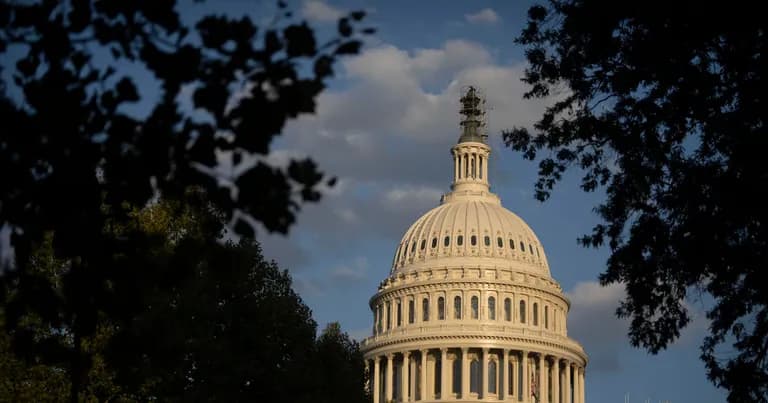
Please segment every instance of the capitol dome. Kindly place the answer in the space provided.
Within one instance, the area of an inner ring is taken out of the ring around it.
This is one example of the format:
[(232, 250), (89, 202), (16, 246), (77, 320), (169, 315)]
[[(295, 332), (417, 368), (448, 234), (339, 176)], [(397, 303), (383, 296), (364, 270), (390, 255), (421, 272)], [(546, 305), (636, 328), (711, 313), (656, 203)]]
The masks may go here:
[(551, 403), (585, 403), (584, 379), (587, 357), (582, 346), (567, 335), (567, 316), (570, 305), (559, 284), (552, 278), (543, 247), (533, 230), (518, 216), (502, 206), (499, 197), (491, 192), (488, 177), (488, 161), (491, 151), (483, 134), (483, 101), (475, 88), (469, 87), (462, 98), (462, 134), (451, 150), (454, 162), (452, 190), (443, 196), (439, 205), (416, 220), (404, 234), (395, 252), (391, 269), (370, 301), (373, 317), (373, 335), (363, 341), (362, 347), (370, 374), (369, 389), (375, 402), (465, 402), (488, 401)]

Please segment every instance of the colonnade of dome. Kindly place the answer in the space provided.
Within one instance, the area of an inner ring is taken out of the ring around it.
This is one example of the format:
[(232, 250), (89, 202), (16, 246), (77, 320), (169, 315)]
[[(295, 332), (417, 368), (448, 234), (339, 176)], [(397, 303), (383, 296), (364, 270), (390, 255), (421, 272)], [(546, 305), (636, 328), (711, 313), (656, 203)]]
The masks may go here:
[(396, 250), (391, 270), (370, 301), (373, 318), (372, 336), (363, 341), (362, 346), (370, 376), (369, 388), (375, 403), (394, 402), (491, 401), (551, 403), (583, 403), (585, 399), (584, 379), (587, 357), (582, 347), (567, 335), (567, 316), (570, 305), (560, 286), (551, 276), (544, 249), (535, 234), (522, 219), (502, 206), (498, 197), (489, 191), (488, 160), (491, 151), (480, 132), (478, 97), (471, 87), (462, 99), (463, 131), (458, 143), (451, 150), (454, 162), (452, 191), (442, 197), (441, 204), (418, 219), (406, 232)]

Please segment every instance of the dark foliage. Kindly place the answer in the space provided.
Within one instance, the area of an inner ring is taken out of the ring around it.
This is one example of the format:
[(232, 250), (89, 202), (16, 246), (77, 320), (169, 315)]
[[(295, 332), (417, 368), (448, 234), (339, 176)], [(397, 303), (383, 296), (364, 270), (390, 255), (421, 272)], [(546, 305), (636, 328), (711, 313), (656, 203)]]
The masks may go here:
[(588, 192), (604, 185), (607, 199), (596, 208), (603, 222), (580, 241), (586, 246), (608, 245), (612, 253), (600, 278), (601, 284), (624, 283), (628, 295), (618, 308), (619, 316), (631, 318), (630, 342), (656, 353), (677, 338), (690, 319), (684, 300), (701, 292), (711, 296), (710, 331), (701, 348), (710, 380), (729, 391), (729, 402), (768, 402), (768, 290), (765, 286), (768, 266), (768, 166), (765, 161), (767, 108), (765, 103), (768, 41), (765, 19), (756, 3), (733, 3), (566, 1), (552, 1), (548, 7), (534, 6), (529, 11), (528, 24), (517, 41), (525, 46), (529, 66), (524, 80), (532, 87), (526, 97), (552, 97), (553, 102), (531, 131), (519, 127), (504, 133), (506, 144), (533, 160), (541, 149), (549, 152), (540, 162), (537, 198), (544, 201), (565, 170), (574, 165), (584, 170), (582, 188)]
[[(158, 239), (110, 230), (130, 222), (134, 206), (144, 206), (156, 193), (172, 200), (184, 200), (190, 187), (200, 188), (239, 234), (252, 237), (253, 229), (243, 217), (250, 217), (270, 231), (287, 232), (302, 203), (318, 201), (325, 177), (310, 159), (292, 161), (287, 167), (272, 166), (263, 158), (288, 119), (314, 111), (316, 97), (322, 90), (337, 57), (358, 51), (362, 35), (372, 32), (356, 26), (365, 14), (356, 11), (339, 22), (338, 37), (320, 43), (307, 23), (292, 20), (290, 12), (279, 2), (280, 15), (266, 29), (260, 29), (247, 17), (205, 16), (189, 28), (180, 20), (175, 0), (135, 1), (87, 0), (49, 1), (0, 3), (0, 70), (13, 82), (0, 82), (0, 225), (12, 228), (12, 243), (16, 257), (14, 270), (2, 268), (3, 284), (16, 284), (14, 302), (6, 308), (6, 329), (14, 332), (14, 344), (20, 352), (50, 362), (68, 362), (74, 401), (93, 358), (83, 350), (82, 341), (93, 335), (104, 317), (129, 324), (144, 307), (140, 290), (169, 289), (191, 262), (160, 262), (140, 252), (150, 250)], [(61, 287), (27, 269), (33, 252), (47, 234), (52, 233), (54, 255), (67, 263), (62, 275), (56, 277)], [(19, 324), (26, 314), (36, 314), (42, 322), (71, 334), (71, 344), (36, 339)], [(159, 89), (156, 99), (143, 77), (140, 70), (149, 70)], [(216, 169), (221, 158), (231, 158), (231, 174)], [(194, 111), (179, 105), (190, 92)], [(130, 111), (137, 106), (149, 108), (145, 117)], [(0, 286), (0, 299), (5, 300), (9, 289)], [(155, 277), (152, 268), (168, 277)]]
[[(264, 261), (259, 244), (246, 239), (239, 243), (220, 243), (221, 215), (204, 203), (190, 204), (191, 194), (185, 202), (164, 201), (132, 213), (132, 223), (111, 229), (121, 235), (143, 240), (141, 249), (120, 258), (121, 264), (133, 268), (134, 283), (118, 282), (121, 297), (136, 292), (134, 315), (127, 321), (104, 316), (96, 333), (83, 339), (84, 350), (93, 363), (80, 379), (81, 397), (89, 401), (224, 401), (365, 402), (363, 359), (358, 345), (342, 332), (338, 324), (332, 324), (316, 339), (316, 326), (309, 309), (292, 289), (290, 276), (273, 262)], [(28, 332), (38, 341), (63, 347), (71, 346), (73, 333), (66, 328), (42, 321), (35, 314), (26, 314), (12, 333), (0, 335), (0, 380), (0, 399), (62, 401), (68, 394), (68, 366), (36, 361), (34, 355), (18, 358), (9, 349), (16, 332)], [(48, 236), (45, 243), (35, 250), (29, 269), (56, 284), (67, 265), (53, 256), (52, 237)], [(8, 306), (13, 305), (24, 282), (11, 283)], [(64, 287), (60, 285), (52, 291), (62, 293)], [(0, 324), (5, 317), (0, 308)]]

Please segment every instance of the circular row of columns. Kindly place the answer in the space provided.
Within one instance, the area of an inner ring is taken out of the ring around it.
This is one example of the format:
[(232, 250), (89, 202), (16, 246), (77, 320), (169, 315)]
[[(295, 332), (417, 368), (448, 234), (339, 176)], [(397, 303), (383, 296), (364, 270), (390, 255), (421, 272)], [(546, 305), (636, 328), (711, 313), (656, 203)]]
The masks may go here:
[[(536, 379), (536, 374), (530, 374), (529, 365), (522, 365), (522, 399), (517, 396), (516, 401), (536, 403), (585, 403), (585, 369), (576, 363), (565, 359), (534, 352), (520, 350), (519, 355), (524, 363), (526, 358), (538, 358), (538, 381), (534, 385), (535, 398), (531, 390), (531, 375)], [(394, 384), (393, 369), (396, 355), (401, 355), (401, 402), (434, 400), (445, 401), (457, 400), (453, 393), (446, 393), (449, 389), (449, 365), (441, 364), (441, 389), (444, 396), (436, 396), (430, 400), (426, 371), (429, 349), (420, 349), (419, 353), (421, 358), (420, 383), (421, 396), (409, 396), (408, 386), (409, 366), (411, 351), (399, 353), (390, 353), (384, 356), (373, 357), (373, 370), (370, 371), (370, 361), (367, 361), (373, 382), (373, 403), (386, 403), (393, 401), (393, 388)], [(505, 349), (502, 356), (500, 386), (497, 400), (503, 400), (515, 395), (509, 392), (508, 375), (510, 357), (515, 364), (518, 358), (518, 354)], [(470, 363), (468, 358), (469, 348), (461, 348), (462, 370), (460, 399), (465, 400), (470, 399)], [(482, 363), (481, 367), (482, 379), (480, 387), (481, 393), (477, 395), (476, 400), (487, 400), (488, 378), (489, 348), (482, 348)], [(384, 402), (380, 398), (380, 372), (382, 359), (386, 360), (384, 383)], [(447, 363), (448, 348), (440, 348), (440, 363)], [(512, 382), (518, 382), (517, 365), (512, 365)], [(551, 390), (548, 384), (550, 375), (553, 383)]]

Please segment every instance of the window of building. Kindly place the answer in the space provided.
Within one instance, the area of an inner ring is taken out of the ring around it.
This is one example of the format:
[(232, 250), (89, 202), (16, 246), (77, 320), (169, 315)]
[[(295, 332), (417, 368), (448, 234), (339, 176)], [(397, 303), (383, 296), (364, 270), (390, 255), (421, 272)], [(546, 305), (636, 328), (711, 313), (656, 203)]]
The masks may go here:
[(413, 300), (409, 300), (408, 303), (408, 323), (413, 324), (415, 320), (415, 305)]
[(422, 240), (421, 243), (420, 249), (423, 250), (426, 248), (426, 240)]
[(411, 252), (412, 254), (415, 250), (416, 246), (416, 242), (415, 241), (412, 243)]
[(490, 241), (490, 237), (486, 235), (485, 237), (484, 235), (484, 243), (486, 247), (490, 246), (491, 242)]
[(392, 320), (391, 309), (391, 304), (390, 302), (386, 302), (386, 313), (387, 319), (386, 326), (386, 330), (390, 330), (391, 328), (392, 323), (391, 318)]
[(474, 235), (472, 235), (471, 238), (471, 244), (472, 246), (476, 246), (477, 242), (477, 237)]
[(497, 240), (497, 246), (500, 248), (504, 247), (503, 246), (503, 239), (500, 237), (498, 237)]
[(377, 314), (377, 333), (381, 333), (382, 331), (383, 317), (382, 312), (383, 314), (383, 307), (382, 305), (378, 305)]
[(520, 300), (520, 306), (519, 311), (520, 309), (519, 316), (521, 324), (526, 322), (526, 306), (525, 301)]
[(443, 297), (442, 296), (438, 298), (438, 320), (444, 320), (445, 318), (445, 301)]
[(472, 296), (471, 299), (471, 318), (474, 319), (478, 319), (479, 315), (479, 301), (477, 296)]
[(533, 310), (532, 314), (533, 324), (534, 326), (538, 326), (538, 303), (533, 303), (533, 307), (532, 305)]
[(450, 245), (450, 237), (448, 236), (447, 235), (444, 239), (444, 246), (447, 247)]
[(515, 245), (514, 240), (510, 238), (509, 241), (510, 249), (514, 250), (515, 249)]
[(531, 244), (529, 244), (529, 250), (532, 255), (534, 253), (533, 248)]
[(458, 235), (457, 240), (457, 244), (458, 246), (462, 246), (463, 244), (463, 237), (462, 235)]
[(461, 374), (462, 370), (461, 365), (461, 360), (455, 358), (452, 365), (452, 392), (456, 394), (461, 394), (461, 381), (462, 383)]
[(511, 305), (511, 299), (507, 297), (504, 301), (504, 317), (505, 321), (511, 321), (512, 312)]
[(435, 236), (432, 240), (431, 246), (433, 249), (436, 248), (437, 244), (437, 239)]
[(433, 390), (435, 395), (439, 395), (441, 391), (442, 371), (442, 365), (444, 364), (441, 359), (435, 361), (435, 368), (433, 381), (434, 388)]
[(545, 306), (544, 309), (544, 325), (545, 329), (548, 329), (548, 306)]
[(462, 306), (461, 297), (459, 296), (455, 296), (454, 301), (454, 318), (457, 319), (461, 319), (462, 313)]
[(400, 300), (398, 300), (396, 304), (396, 326), (398, 327), (402, 326), (402, 314), (401, 310), (402, 306)]
[(423, 298), (422, 305), (422, 321), (426, 321), (425, 322), (429, 320), (429, 299), (427, 298)]
[(495, 360), (491, 360), (488, 364), (488, 392), (492, 394), (497, 394), (497, 365)]
[(481, 366), (479, 360), (476, 359), (471, 361), (470, 366), (470, 393), (480, 393), (481, 375)]
[(525, 251), (525, 247), (523, 241), (520, 241), (520, 248), (523, 253)]
[(489, 320), (496, 320), (496, 312), (495, 301), (495, 297), (491, 296), (488, 299), (488, 316)]

